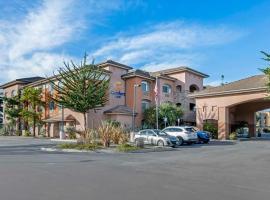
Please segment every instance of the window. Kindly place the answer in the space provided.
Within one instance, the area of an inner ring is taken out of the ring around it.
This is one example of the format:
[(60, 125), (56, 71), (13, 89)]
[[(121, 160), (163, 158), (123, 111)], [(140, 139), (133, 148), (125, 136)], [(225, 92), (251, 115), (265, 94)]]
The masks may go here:
[(146, 132), (148, 131), (140, 131), (139, 134), (142, 135), (146, 135)]
[(52, 83), (50, 83), (49, 88), (50, 95), (51, 94), (53, 94), (54, 87)]
[(182, 91), (182, 86), (181, 85), (177, 85), (176, 87), (176, 91), (179, 93), (183, 92)]
[(155, 136), (155, 133), (153, 131), (149, 130), (146, 132), (147, 136)]
[(196, 91), (199, 91), (199, 87), (196, 85), (194, 84), (190, 86), (189, 91), (192, 93)]
[(54, 101), (50, 101), (49, 106), (50, 111), (53, 111), (55, 106)]
[(141, 86), (143, 93), (148, 93), (150, 89), (149, 83), (146, 81), (142, 81), (141, 84)]
[(150, 107), (150, 102), (147, 100), (142, 100), (142, 112), (143, 112)]
[(167, 136), (167, 133), (163, 132), (165, 131), (156, 130), (152, 130), (159, 136)]
[(195, 106), (197, 106), (193, 103), (190, 103), (190, 111), (195, 111)]
[(163, 93), (168, 94), (172, 93), (171, 92), (171, 86), (167, 84), (166, 84), (164, 85), (163, 85), (162, 89)]
[(11, 97), (14, 97), (16, 95), (16, 91), (14, 90), (12, 90), (11, 95)]
[(195, 132), (196, 130), (194, 128), (190, 127), (186, 128), (183, 128), (188, 132)]
[(183, 105), (180, 103), (176, 103), (177, 108), (178, 107), (181, 107)]

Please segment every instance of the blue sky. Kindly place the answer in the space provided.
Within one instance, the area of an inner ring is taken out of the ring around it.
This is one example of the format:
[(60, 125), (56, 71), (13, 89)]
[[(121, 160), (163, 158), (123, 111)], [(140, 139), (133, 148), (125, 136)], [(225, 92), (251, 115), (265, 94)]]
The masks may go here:
[(211, 75), (205, 82), (214, 85), (220, 84), (221, 74), (225, 75), (225, 81), (229, 82), (235, 80), (260, 73), (258, 69), (267, 65), (261, 58), (260, 50), (270, 51), (270, 1), (256, 0), (226, 0), (222, 1), (206, 0), (202, 1), (188, 0), (150, 0), (146, 1), (138, 0), (131, 1), (117, 0), (83, 0), (79, 1), (73, 0), (24, 0), (0, 0), (0, 84), (16, 78), (30, 76), (50, 76), (53, 71), (62, 66), (63, 61), (74, 60), (78, 62), (86, 51), (89, 55), (89, 60), (95, 58), (95, 63), (110, 59), (139, 68), (151, 71), (180, 66), (188, 66)]

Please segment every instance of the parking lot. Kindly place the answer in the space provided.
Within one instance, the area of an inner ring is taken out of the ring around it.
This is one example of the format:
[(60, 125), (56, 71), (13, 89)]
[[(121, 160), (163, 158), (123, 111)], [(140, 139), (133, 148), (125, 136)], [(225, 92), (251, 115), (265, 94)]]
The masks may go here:
[(215, 141), (207, 145), (200, 145), (184, 146), (170, 151), (146, 153), (68, 153), (44, 152), (39, 149), (56, 145), (48, 140), (13, 138), (0, 138), (0, 199), (7, 200), (61, 200), (87, 199), (98, 200), (145, 199), (149, 200), (154, 199), (225, 200), (231, 199), (244, 200), (269, 200), (270, 194), (270, 141), (245, 141), (236, 143)]

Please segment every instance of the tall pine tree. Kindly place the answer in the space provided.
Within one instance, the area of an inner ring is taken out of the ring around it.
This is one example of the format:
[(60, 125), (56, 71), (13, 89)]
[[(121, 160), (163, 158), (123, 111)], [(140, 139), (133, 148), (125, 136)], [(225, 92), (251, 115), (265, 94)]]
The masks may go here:
[(58, 104), (64, 107), (83, 114), (84, 118), (84, 126), (85, 132), (87, 129), (87, 114), (90, 109), (94, 109), (101, 106), (105, 105), (108, 100), (108, 92), (110, 80), (110, 76), (108, 72), (98, 66), (91, 64), (87, 64), (87, 56), (86, 54), (80, 64), (76, 64), (72, 61), (68, 63), (64, 62), (64, 67), (59, 69), (58, 72), (51, 81), (54, 89), (57, 93), (57, 97), (52, 97)]

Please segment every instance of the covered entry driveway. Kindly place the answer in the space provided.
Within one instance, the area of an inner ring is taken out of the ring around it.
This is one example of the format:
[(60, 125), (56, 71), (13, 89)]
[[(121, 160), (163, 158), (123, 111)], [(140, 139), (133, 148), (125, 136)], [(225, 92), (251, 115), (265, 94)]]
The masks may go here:
[(266, 89), (267, 77), (264, 75), (258, 75), (244, 79), (220, 86), (206, 89), (198, 93), (191, 95), (191, 97), (194, 97), (196, 101), (196, 122), (198, 127), (202, 129), (205, 121), (216, 121), (218, 128), (218, 139), (227, 139), (230, 133), (234, 131), (237, 126), (241, 123), (245, 122), (249, 129), (249, 133), (251, 137), (255, 136), (256, 130), (256, 125), (255, 112), (269, 108), (270, 108), (270, 99), (267, 98), (267, 87)]

